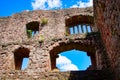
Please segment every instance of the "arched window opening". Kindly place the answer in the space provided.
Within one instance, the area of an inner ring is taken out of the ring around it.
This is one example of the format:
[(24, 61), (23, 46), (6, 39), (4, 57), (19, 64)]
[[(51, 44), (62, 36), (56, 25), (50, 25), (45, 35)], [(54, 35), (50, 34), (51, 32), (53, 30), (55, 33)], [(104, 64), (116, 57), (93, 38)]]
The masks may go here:
[(86, 16), (76, 15), (78, 16), (74, 16), (70, 18), (65, 20), (66, 26), (66, 32), (70, 34), (75, 34), (88, 33), (92, 32), (93, 18), (92, 16)]
[(66, 51), (59, 54), (59, 56), (56, 60), (56, 67), (61, 71), (74, 71), (83, 70), (87, 70), (87, 69), (91, 64), (90, 56), (87, 56), (87, 53), (85, 52), (73, 49), (73, 50)]
[(33, 37), (39, 33), (39, 22), (35, 21), (34, 21), (32, 22), (31, 22), (27, 24), (26, 25), (26, 30), (28, 38), (29, 38)]
[[(81, 55), (85, 56), (83, 57), (82, 58), (89, 61), (83, 61), (83, 59), (82, 59), (83, 63), (88, 62), (89, 64), (83, 68), (79, 67), (78, 70), (86, 70), (87, 67), (87, 70), (96, 70), (97, 65), (96, 62), (96, 51), (94, 47), (95, 46), (83, 44), (76, 42), (78, 43), (74, 42), (76, 43), (73, 42), (69, 42), (71, 43), (60, 43), (60, 45), (53, 48), (50, 52), (50, 57), (51, 63), (50, 61), (51, 69), (52, 71), (56, 70), (59, 71), (59, 69), (62, 71), (64, 71), (60, 68), (58, 67), (61, 66), (58, 64), (62, 62), (58, 62), (63, 60), (64, 59), (59, 60), (59, 58), (64, 57), (70, 60), (68, 61), (70, 62), (73, 64), (76, 64), (74, 65), (78, 64), (78, 65), (82, 66), (85, 64), (81, 64), (81, 59), (81, 56), (79, 55)], [(75, 63), (73, 63), (72, 60), (74, 60), (76, 60), (78, 56), (80, 57), (78, 59)], [(67, 61), (65, 58), (64, 62)], [(74, 58), (69, 58), (70, 56)], [(68, 57), (66, 56), (67, 54), (68, 56)], [(87, 57), (85, 59), (84, 57)], [(84, 51), (86, 52), (83, 52)], [(79, 62), (77, 63), (76, 62)]]
[(30, 50), (28, 48), (20, 47), (14, 51), (14, 60), (15, 66), (15, 70), (23, 70), (27, 68), (29, 60), (29, 56)]

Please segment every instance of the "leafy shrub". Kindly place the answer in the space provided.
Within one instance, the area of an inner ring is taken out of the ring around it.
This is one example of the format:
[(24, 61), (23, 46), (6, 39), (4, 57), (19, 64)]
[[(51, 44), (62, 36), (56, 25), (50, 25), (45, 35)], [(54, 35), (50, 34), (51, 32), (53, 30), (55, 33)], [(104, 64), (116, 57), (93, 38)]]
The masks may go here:
[(33, 37), (32, 36), (32, 30), (27, 30), (28, 39), (29, 38)]
[(48, 23), (48, 19), (44, 18), (42, 18), (41, 22), (42, 20), (41, 25), (43, 26), (47, 24)]
[(40, 35), (39, 40), (39, 41), (41, 44), (44, 40), (44, 36), (42, 35)]
[(70, 34), (67, 32), (66, 31), (65, 36), (68, 36)]

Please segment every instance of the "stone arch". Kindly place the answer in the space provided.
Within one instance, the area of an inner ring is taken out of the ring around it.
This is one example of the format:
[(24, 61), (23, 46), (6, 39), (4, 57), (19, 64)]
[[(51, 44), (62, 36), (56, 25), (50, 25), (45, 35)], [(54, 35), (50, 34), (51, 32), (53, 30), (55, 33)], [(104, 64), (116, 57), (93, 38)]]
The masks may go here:
[(28, 38), (32, 37), (37, 34), (38, 34), (41, 29), (40, 26), (40, 22), (36, 21), (33, 21), (26, 24), (26, 30)]
[(82, 39), (84, 40), (78, 39), (79, 40), (73, 39), (74, 40), (69, 39), (68, 40), (59, 42), (59, 41), (54, 43), (51, 47), (52, 47), (50, 51), (49, 49), (51, 64), (50, 62), (51, 66), (51, 70), (54, 70), (52, 69), (56, 68), (56, 58), (57, 58), (59, 53), (62, 52), (74, 49), (87, 52), (87, 55), (90, 56), (92, 64), (92, 65), (89, 69), (95, 70), (97, 66), (96, 55), (96, 49), (94, 44), (95, 43), (91, 41), (93, 40), (88, 40)]
[(94, 22), (94, 17), (89, 15), (75, 15), (71, 17), (65, 19), (66, 33), (71, 34), (71, 29), (73, 32), (74, 35), (76, 33), (74, 32), (81, 33), (85, 33), (97, 31), (96, 29), (95, 31)]
[(23, 58), (29, 58), (30, 50), (28, 48), (22, 47), (17, 47), (19, 48), (15, 49), (13, 53), (14, 53), (14, 58), (15, 70), (21, 70)]

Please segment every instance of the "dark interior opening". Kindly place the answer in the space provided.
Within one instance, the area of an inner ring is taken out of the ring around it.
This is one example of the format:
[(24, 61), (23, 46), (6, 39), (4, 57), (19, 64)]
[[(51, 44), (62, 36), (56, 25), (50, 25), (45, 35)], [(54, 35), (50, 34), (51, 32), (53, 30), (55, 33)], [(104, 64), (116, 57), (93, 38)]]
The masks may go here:
[(75, 15), (77, 16), (73, 16), (68, 19), (65, 20), (66, 26), (72, 26), (80, 24), (93, 24), (94, 22), (94, 18), (91, 16), (87, 16), (79, 15)]
[(35, 21), (32, 22), (28, 22), (30, 23), (26, 24), (26, 30), (28, 38), (33, 37), (35, 37), (33, 36), (39, 33), (39, 22)]
[(29, 58), (29, 56), (30, 50), (28, 48), (20, 47), (14, 51), (14, 56), (15, 66), (15, 70), (21, 70), (24, 57), (25, 58)]

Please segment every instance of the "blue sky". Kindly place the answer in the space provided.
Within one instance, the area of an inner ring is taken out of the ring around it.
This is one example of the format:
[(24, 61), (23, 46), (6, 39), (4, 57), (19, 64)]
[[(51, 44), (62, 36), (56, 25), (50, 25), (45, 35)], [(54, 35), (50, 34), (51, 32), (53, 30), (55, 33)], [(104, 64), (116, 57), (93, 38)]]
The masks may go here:
[(69, 0), (71, 1), (67, 0), (0, 0), (0, 16), (9, 16), (16, 13), (21, 12), (25, 10), (31, 10), (29, 11), (33, 10), (37, 10), (39, 9), (46, 10), (58, 8), (57, 9), (65, 8), (80, 7), (78, 8), (84, 7), (88, 7), (93, 5), (92, 1), (94, 0)]
[[(93, 5), (93, 0), (69, 0), (71, 1), (67, 0), (0, 0), (0, 17), (9, 16), (11, 16), (13, 14), (25, 11), (26, 10), (31, 10), (29, 11), (36, 10), (48, 10), (57, 9), (72, 8), (76, 7), (81, 8), (88, 7)], [(86, 67), (91, 64), (90, 59), (87, 55), (86, 57), (86, 53), (74, 50), (70, 50), (72, 51), (69, 51), (59, 54), (60, 57), (57, 60), (57, 65), (60, 69), (64, 71), (71, 70), (85, 70)], [(24, 66), (23, 68), (25, 68), (25, 67), (27, 63), (25, 63), (29, 60), (25, 59)]]
[(59, 54), (59, 58), (57, 60), (57, 66), (60, 70), (61, 71), (68, 71), (81, 70), (85, 70), (91, 65), (91, 61), (89, 55), (88, 57), (86, 52), (85, 52), (73, 49), (74, 50), (68, 50), (70, 51), (63, 52)]
[[(74, 71), (78, 70), (76, 71), (81, 70), (86, 70), (91, 64), (90, 56), (89, 55), (88, 57), (86, 52), (73, 49), (74, 50), (71, 50), (59, 53), (59, 56), (56, 60), (56, 64), (58, 65), (56, 65), (59, 70), (62, 71)], [(27, 67), (29, 60), (28, 58), (24, 58), (23, 60), (22, 69), (23, 71), (26, 67), (27, 69)]]

